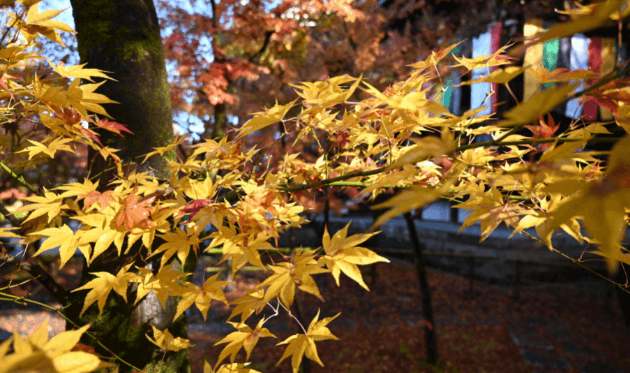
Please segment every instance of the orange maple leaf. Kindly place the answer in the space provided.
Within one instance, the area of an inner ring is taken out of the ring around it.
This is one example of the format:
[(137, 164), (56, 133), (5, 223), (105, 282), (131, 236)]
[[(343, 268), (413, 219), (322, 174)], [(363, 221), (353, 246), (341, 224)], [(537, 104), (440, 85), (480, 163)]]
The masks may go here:
[(137, 194), (138, 186), (136, 185), (130, 195), (125, 200), (123, 204), (123, 208), (116, 221), (117, 228), (123, 225), (130, 231), (135, 227), (146, 228), (155, 226), (148, 218), (151, 213), (147, 206), (154, 202), (158, 195), (151, 195), (139, 200)]
[[(539, 119), (540, 126), (525, 125), (525, 128), (529, 129), (534, 135), (533, 139), (544, 139), (553, 138), (555, 133), (559, 128), (559, 124), (555, 124), (555, 122), (551, 114), (548, 114), (548, 121), (549, 125), (545, 122), (542, 116)], [(540, 152), (546, 149), (551, 146), (551, 143), (543, 143), (533, 154)]]
[(88, 208), (93, 204), (97, 202), (100, 204), (103, 209), (109, 206), (110, 203), (115, 201), (115, 197), (113, 191), (107, 191), (103, 193), (93, 190), (88, 193), (87, 195), (77, 198), (77, 202), (78, 201), (85, 198), (83, 211), (85, 211)]

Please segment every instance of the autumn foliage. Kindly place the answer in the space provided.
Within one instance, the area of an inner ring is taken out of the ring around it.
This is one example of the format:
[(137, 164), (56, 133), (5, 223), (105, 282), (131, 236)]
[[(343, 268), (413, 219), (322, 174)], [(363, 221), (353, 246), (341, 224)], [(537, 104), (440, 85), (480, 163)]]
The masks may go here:
[[(478, 116), (479, 108), (455, 116), (432, 97), (440, 87), (439, 68), (499, 68), (471, 84), (482, 82), (506, 84), (523, 71), (507, 53), (509, 44), (491, 55), (472, 58), (449, 55), (455, 44), (413, 64), (407, 78), (381, 91), (361, 77), (342, 76), (292, 85), (300, 98), (257, 111), (239, 130), (233, 140), (204, 139), (186, 159), (168, 159), (169, 178), (128, 170), (113, 149), (101, 145), (98, 134), (108, 130), (124, 136), (137, 136), (108, 116), (105, 104), (116, 104), (97, 92), (100, 85), (118, 82), (85, 83), (93, 78), (108, 78), (104, 71), (48, 61), (55, 73), (44, 78), (24, 73), (26, 66), (43, 57), (29, 52), (37, 35), (61, 42), (57, 31), (74, 32), (67, 26), (52, 19), (59, 11), (39, 11), (37, 1), (23, 1), (6, 9), (14, 20), (5, 31), (0, 50), (2, 115), (5, 132), (0, 136), (2, 168), (31, 191), (24, 205), (10, 212), (20, 226), (0, 229), (1, 237), (18, 239), (25, 247), (45, 238), (35, 256), (58, 246), (62, 267), (80, 249), (89, 264), (109, 249), (124, 257), (134, 245), (142, 245), (144, 258), (162, 255), (158, 274), (127, 264), (116, 273), (94, 272), (90, 282), (72, 291), (86, 294), (81, 314), (95, 304), (101, 312), (112, 290), (127, 300), (128, 285), (138, 283), (135, 303), (153, 291), (163, 305), (169, 296), (178, 296), (177, 317), (194, 305), (205, 318), (212, 300), (228, 303), (221, 287), (227, 283), (212, 275), (201, 287), (179, 279), (186, 275), (166, 263), (174, 255), (183, 263), (189, 255), (199, 255), (201, 242), (222, 250), (222, 262), (230, 259), (234, 273), (247, 264), (264, 268), (260, 255), (276, 248), (280, 233), (305, 222), (298, 192), (326, 186), (359, 188), (368, 200), (395, 188), (403, 191), (375, 208), (389, 208), (375, 223), (375, 228), (392, 218), (442, 198), (456, 199), (458, 207), (471, 210), (461, 229), (481, 221), (483, 241), (501, 222), (553, 249), (551, 236), (560, 229), (578, 240), (595, 244), (613, 272), (621, 262), (630, 264), (627, 250), (620, 245), (630, 206), (630, 135), (620, 138), (609, 153), (605, 169), (590, 152), (578, 151), (604, 131), (601, 123), (574, 123), (561, 134), (546, 112), (574, 97), (589, 97), (605, 103), (618, 125), (628, 131), (630, 119), (626, 65), (603, 77), (591, 72), (546, 71), (540, 66), (525, 66), (526, 72), (554, 85), (507, 111), (501, 120), (490, 122), (492, 115)], [(248, 372), (247, 363), (234, 361), (242, 348), (249, 357), (260, 338), (276, 338), (265, 326), (269, 319), (257, 318), (255, 329), (245, 324), (277, 300), (275, 311), (289, 311), (298, 290), (322, 298), (313, 276), (330, 273), (338, 285), (341, 272), (367, 289), (358, 266), (389, 261), (360, 245), (377, 232), (347, 236), (348, 226), (331, 236), (325, 231), (322, 250), (299, 250), (266, 268), (267, 279), (239, 300), (229, 320), (236, 330), (217, 344), (227, 344), (215, 363), (206, 363), (204, 372)], [(87, 372), (110, 365), (89, 352), (72, 350), (88, 327), (63, 333), (48, 340), (45, 324), (25, 341), (17, 335), (0, 344), (1, 372), (15, 372), (26, 366), (36, 371)], [(95, 150), (104, 158), (116, 159), (116, 178), (104, 191), (89, 178), (50, 189), (33, 187), (20, 175), (38, 164), (81, 146)], [(251, 161), (259, 149), (245, 147), (243, 140), (279, 122), (298, 139), (314, 140), (323, 134), (336, 150), (310, 163), (291, 151), (264, 173), (251, 173)], [(624, 19), (630, 11), (625, 1), (609, 0), (576, 15), (573, 19), (525, 42), (536, 43), (581, 32)], [(304, 357), (321, 364), (316, 342), (336, 338), (326, 326), (338, 315), (320, 318), (319, 313), (302, 331), (277, 344), (286, 346), (281, 361), (289, 357), (295, 373)], [(166, 352), (195, 347), (188, 341), (156, 328), (145, 337)], [(144, 160), (169, 154), (186, 138), (178, 137), (174, 143), (146, 155)], [(576, 80), (588, 80), (591, 88), (575, 94)], [(287, 24), (277, 31), (282, 38), (296, 37)], [(483, 132), (492, 135), (492, 141), (473, 143), (472, 139)], [(365, 98), (355, 103), (349, 100), (357, 91)], [(539, 239), (526, 233), (524, 229), (535, 227)], [(538, 160), (524, 161), (532, 153), (541, 153)], [(523, 127), (532, 131), (529, 137), (518, 133)], [(70, 220), (80, 224), (79, 230), (70, 229)], [(154, 248), (156, 236), (164, 242)], [(225, 95), (213, 100), (231, 100)], [(582, 224), (590, 237), (583, 235)]]

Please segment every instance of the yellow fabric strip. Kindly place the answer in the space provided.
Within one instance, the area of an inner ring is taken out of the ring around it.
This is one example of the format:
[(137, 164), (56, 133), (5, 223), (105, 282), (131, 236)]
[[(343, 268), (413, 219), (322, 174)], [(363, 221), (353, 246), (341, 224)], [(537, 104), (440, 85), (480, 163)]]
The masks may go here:
[[(542, 62), (543, 48), (543, 44), (539, 43), (526, 49), (523, 66), (527, 69), (531, 69), (534, 70), (540, 66)], [(539, 81), (534, 78), (530, 73), (524, 72), (524, 88), (523, 101), (528, 100), (533, 94), (539, 90), (541, 85)], [(542, 30), (542, 19), (532, 18), (527, 21), (524, 27), (524, 35), (526, 38), (534, 35)]]

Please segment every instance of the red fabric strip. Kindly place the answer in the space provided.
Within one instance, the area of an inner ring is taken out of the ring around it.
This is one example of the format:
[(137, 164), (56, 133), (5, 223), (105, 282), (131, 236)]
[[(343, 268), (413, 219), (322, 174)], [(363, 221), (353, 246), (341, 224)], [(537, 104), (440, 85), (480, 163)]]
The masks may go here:
[[(601, 57), (602, 39), (600, 38), (592, 38), (590, 42), (588, 50), (589, 60), (589, 70), (596, 72), (599, 72), (601, 65), (602, 61)], [(597, 110), (598, 106), (595, 100), (590, 100), (586, 102), (585, 101), (583, 111), (584, 119), (589, 121), (593, 121), (597, 120)]]
[[(501, 40), (502, 24), (500, 21), (491, 31), (491, 53), (494, 53), (500, 48)], [(496, 93), (491, 96), (491, 109), (493, 113), (496, 112), (496, 106), (498, 99), (498, 83), (491, 83), (491, 89)], [(491, 68), (491, 72), (495, 70), (499, 67), (495, 67)]]

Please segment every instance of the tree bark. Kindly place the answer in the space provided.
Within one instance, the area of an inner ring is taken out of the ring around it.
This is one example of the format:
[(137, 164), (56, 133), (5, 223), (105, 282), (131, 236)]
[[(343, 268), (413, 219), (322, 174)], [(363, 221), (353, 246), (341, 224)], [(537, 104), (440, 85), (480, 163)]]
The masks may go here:
[[(134, 134), (121, 137), (112, 133), (102, 133), (101, 140), (104, 145), (120, 150), (117, 154), (124, 164), (130, 164), (128, 170), (149, 171), (158, 177), (166, 178), (166, 158), (174, 159), (174, 152), (162, 157), (154, 156), (141, 166), (139, 156), (170, 143), (173, 139), (172, 112), (158, 19), (152, 0), (71, 0), (81, 62), (88, 63), (88, 67), (106, 71), (117, 82), (107, 81), (97, 91), (120, 103), (105, 106), (114, 121), (125, 125)], [(87, 292), (71, 293), (70, 305), (65, 311), (67, 316), (79, 325), (92, 324), (88, 331), (96, 334), (99, 341), (129, 363), (148, 372), (157, 372), (162, 356), (161, 372), (190, 372), (189, 349), (164, 353), (147, 339), (145, 334), (153, 337), (152, 325), (161, 330), (167, 328), (174, 337), (188, 338), (185, 312), (175, 321), (177, 297), (169, 297), (164, 311), (155, 294), (150, 293), (134, 307), (136, 285), (129, 287), (127, 304), (117, 293), (110, 292), (101, 318), (96, 303), (89, 307), (81, 318), (78, 318)], [(124, 264), (134, 261), (134, 266), (147, 268), (156, 273), (161, 259), (161, 254), (145, 262), (139, 257), (147, 257), (147, 251), (138, 243), (131, 249), (129, 254), (118, 257), (116, 250), (109, 248), (88, 267), (84, 258), (80, 286), (95, 278), (89, 273), (103, 271), (115, 274)], [(92, 175), (100, 174), (100, 188), (105, 188), (114, 175), (115, 165), (111, 161), (103, 161), (102, 157), (91, 152), (88, 162)], [(174, 256), (169, 262), (175, 261), (175, 269), (193, 273), (198, 260), (192, 252), (183, 266)], [(98, 354), (109, 355), (91, 339), (84, 336), (80, 342), (93, 347)], [(120, 372), (130, 372), (132, 368), (120, 363)], [(153, 245), (160, 245), (160, 240), (156, 237)], [(73, 329), (69, 322), (66, 329)], [(190, 276), (182, 280), (190, 281)]]
[[(123, 162), (139, 162), (143, 159), (138, 157), (151, 151), (155, 147), (164, 146), (173, 140), (172, 112), (167, 75), (158, 19), (152, 0), (71, 0), (81, 63), (88, 63), (88, 68), (95, 68), (109, 72), (109, 76), (118, 81), (107, 81), (97, 91), (120, 104), (106, 104), (105, 108), (115, 121), (125, 125), (134, 135), (128, 134), (123, 137), (107, 131), (101, 135), (101, 140), (104, 145), (120, 150), (117, 154)], [(140, 168), (143, 172), (153, 169), (159, 177), (167, 164), (164, 158), (153, 156)], [(106, 163), (102, 161), (102, 157), (90, 152), (90, 156), (92, 176), (112, 166), (111, 160)], [(100, 186), (111, 180), (103, 175)], [(165, 156), (174, 160), (174, 153), (170, 152)]]
[(423, 248), (416, 231), (415, 225), (409, 213), (405, 213), (404, 216), (408, 228), (416, 259), (416, 270), (421, 290), (422, 308), (423, 317), (425, 321), (424, 330), (426, 349), (427, 359), (429, 363), (435, 365), (438, 360), (437, 341), (431, 298), (431, 294), (430, 287), (427, 280), (426, 267), (426, 261), (423, 254)]

